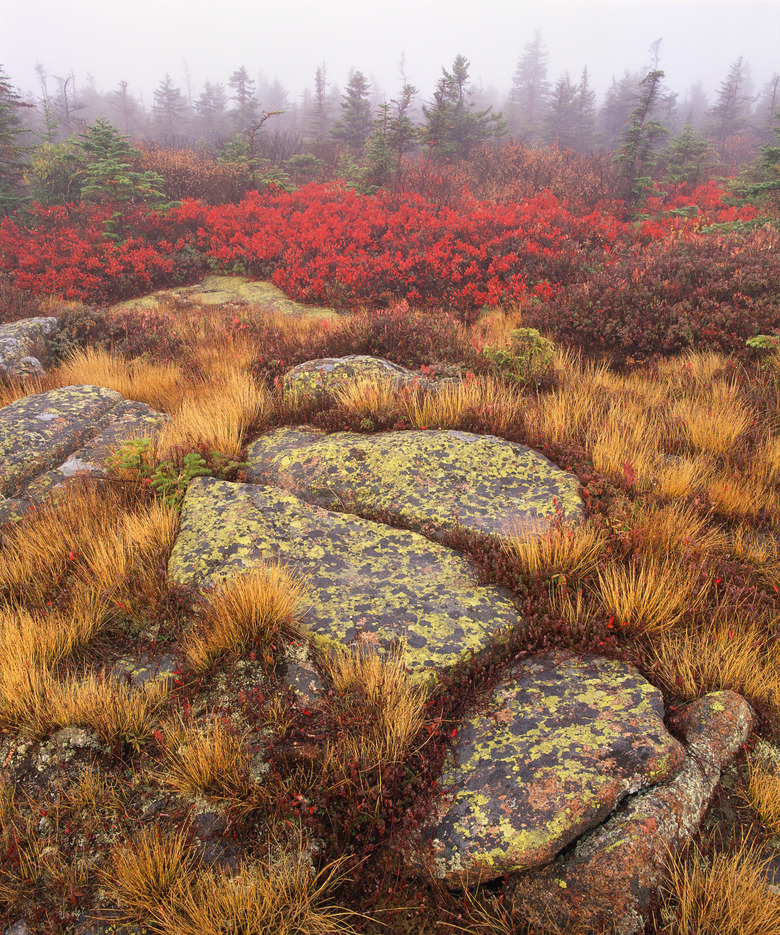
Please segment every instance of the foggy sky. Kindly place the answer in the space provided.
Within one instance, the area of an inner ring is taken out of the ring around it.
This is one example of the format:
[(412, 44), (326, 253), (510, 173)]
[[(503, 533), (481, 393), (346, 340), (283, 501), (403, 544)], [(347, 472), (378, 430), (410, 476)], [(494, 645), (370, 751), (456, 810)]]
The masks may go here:
[(185, 90), (188, 74), (194, 95), (206, 80), (226, 84), (230, 73), (244, 65), (252, 77), (278, 78), (294, 102), (306, 87), (312, 88), (315, 67), (326, 64), (328, 81), (344, 88), (350, 67), (360, 69), (391, 98), (399, 91), (401, 56), (407, 79), (417, 86), (423, 99), (431, 96), (442, 70), (461, 52), (470, 60), (473, 83), (506, 94), (524, 47), (539, 29), (548, 52), (548, 77), (552, 83), (567, 68), (575, 79), (587, 65), (594, 89), (602, 96), (612, 78), (651, 67), (650, 44), (662, 38), (660, 67), (666, 71), (668, 86), (682, 93), (700, 79), (711, 98), (740, 54), (751, 66), (756, 91), (780, 68), (780, 0), (453, 0), (128, 0), (0, 0), (0, 63), (14, 85), (37, 96), (36, 62), (40, 62), (53, 78), (74, 72), (81, 87), (92, 74), (99, 90), (109, 91), (124, 79), (149, 108), (153, 91), (167, 72)]

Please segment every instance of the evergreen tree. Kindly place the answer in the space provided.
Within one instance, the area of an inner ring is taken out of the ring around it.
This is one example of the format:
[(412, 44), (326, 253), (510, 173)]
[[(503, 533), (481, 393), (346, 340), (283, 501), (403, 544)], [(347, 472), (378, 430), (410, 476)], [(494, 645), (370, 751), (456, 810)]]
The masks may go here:
[(658, 120), (654, 119), (654, 112), (658, 105), (665, 73), (661, 70), (653, 69), (638, 83), (641, 90), (638, 104), (632, 111), (628, 128), (624, 133), (621, 145), (614, 158), (618, 166), (619, 176), (622, 182), (622, 195), (629, 204), (634, 205), (642, 199), (649, 182), (648, 176), (655, 162), (655, 154), (659, 141), (668, 131)]
[(575, 102), (577, 113), (577, 125), (576, 140), (574, 148), (581, 152), (587, 152), (593, 149), (595, 141), (596, 125), (595, 92), (590, 88), (588, 68), (584, 68), (581, 75), (577, 90)]
[(659, 161), (663, 169), (663, 177), (665, 182), (686, 184), (692, 187), (701, 184), (709, 179), (717, 162), (717, 155), (708, 139), (695, 131), (692, 126), (688, 125), (672, 139), (667, 147), (659, 156)]
[(233, 124), (234, 132), (245, 132), (257, 124), (259, 117), (259, 104), (255, 95), (255, 82), (249, 78), (246, 68), (242, 66), (231, 74), (228, 83), (233, 92), (231, 98), (235, 105), (230, 113)]
[(469, 63), (465, 56), (459, 55), (454, 60), (451, 72), (443, 68), (432, 102), (422, 108), (426, 123), (422, 131), (422, 141), (431, 148), (431, 152), (440, 158), (467, 157), (474, 146), (491, 138), (502, 135), (506, 129), (506, 123), (501, 114), (495, 114), (491, 108), (477, 110), (472, 106), (468, 75)]
[(315, 140), (321, 141), (325, 139), (330, 128), (330, 119), (331, 103), (328, 95), (327, 82), (327, 72), (324, 62), (315, 70), (315, 85), (314, 94), (311, 102), (308, 123), (308, 131)]
[(550, 94), (550, 87), (547, 77), (547, 53), (544, 47), (541, 34), (537, 31), (533, 40), (525, 46), (524, 53), (518, 63), (507, 105), (508, 126), (510, 133), (526, 142), (534, 142), (541, 138), (545, 127), (547, 107)]
[(117, 114), (121, 128), (125, 134), (129, 134), (142, 123), (142, 115), (139, 103), (130, 92), (128, 82), (124, 80), (119, 82), (116, 89), (111, 95), (112, 110)]
[(224, 87), (220, 84), (212, 84), (207, 81), (196, 101), (194, 107), (198, 120), (198, 130), (201, 135), (212, 144), (217, 143), (226, 137), (229, 133), (229, 124), (227, 110), (228, 99)]
[(134, 161), (141, 154), (130, 146), (128, 138), (120, 134), (106, 118), (101, 117), (79, 137), (80, 162), (81, 198), (85, 201), (112, 205), (125, 204), (158, 204), (165, 200), (162, 191), (164, 181), (158, 174), (150, 171), (140, 173), (133, 168)]
[(748, 127), (752, 102), (749, 77), (741, 55), (731, 66), (727, 77), (721, 85), (714, 104), (708, 113), (711, 131), (715, 139), (722, 142), (731, 136), (737, 135)]
[(184, 130), (187, 111), (187, 104), (182, 92), (178, 87), (174, 86), (170, 75), (166, 73), (165, 77), (154, 91), (152, 110), (154, 128), (158, 137), (168, 143), (172, 143)]
[(20, 205), (24, 191), (24, 172), (30, 150), (23, 142), (24, 129), (20, 115), (21, 110), (28, 106), (13, 87), (0, 65), (0, 211), (6, 213)]
[(606, 93), (599, 115), (599, 124), (601, 141), (606, 148), (613, 149), (618, 146), (628, 126), (632, 111), (636, 102), (636, 88), (641, 78), (640, 74), (626, 72), (621, 79), (613, 79)]
[(549, 106), (545, 121), (545, 140), (549, 143), (554, 143), (563, 148), (573, 149), (577, 146), (579, 117), (578, 108), (578, 87), (572, 82), (569, 72), (564, 72), (559, 78), (555, 85), (549, 101)]
[(361, 150), (372, 128), (371, 109), (369, 98), (369, 83), (361, 71), (351, 71), (345, 92), (342, 97), (341, 106), (342, 115), (332, 132), (334, 138), (343, 142), (353, 151)]

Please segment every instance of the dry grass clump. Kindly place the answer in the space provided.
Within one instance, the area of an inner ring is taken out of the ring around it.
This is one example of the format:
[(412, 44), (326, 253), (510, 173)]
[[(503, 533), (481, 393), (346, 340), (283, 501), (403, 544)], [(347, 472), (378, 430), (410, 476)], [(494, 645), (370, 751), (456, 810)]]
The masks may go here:
[(104, 349), (89, 347), (73, 350), (51, 375), (48, 382), (53, 385), (63, 386), (78, 385), (93, 385), (114, 389), (126, 398), (146, 403), (153, 408), (166, 412), (172, 412), (181, 401), (185, 391), (186, 379), (181, 367), (173, 363), (159, 363), (140, 359), (129, 362), (119, 356), (114, 356)]
[(703, 484), (711, 469), (711, 465), (706, 456), (700, 455), (690, 457), (658, 454), (653, 467), (653, 478), (654, 482), (653, 491), (662, 497), (672, 499), (688, 496), (697, 491)]
[(228, 870), (202, 870), (197, 865), (181, 834), (164, 837), (149, 829), (135, 837), (128, 845), (113, 852), (111, 872), (105, 874), (104, 884), (110, 897), (156, 932), (172, 935), (223, 935), (228, 932), (256, 935), (350, 935), (356, 931), (348, 921), (353, 915), (330, 901), (331, 893), (343, 881), (342, 861), (334, 862), (316, 874), (303, 850), (271, 856), (263, 861), (242, 864), (234, 874)]
[(7, 406), (19, 399), (43, 392), (50, 387), (46, 378), (34, 377), (21, 380), (8, 381), (0, 378), (0, 408)]
[(772, 620), (757, 618), (753, 611), (723, 608), (706, 627), (687, 628), (679, 632), (661, 634), (649, 650), (659, 681), (681, 698), (691, 700), (707, 692), (726, 689), (736, 691), (747, 698), (763, 702), (780, 712), (780, 651), (770, 635), (773, 631)]
[(530, 534), (518, 534), (505, 541), (504, 546), (518, 561), (523, 572), (530, 577), (560, 578), (581, 577), (593, 571), (606, 545), (606, 536), (587, 522), (579, 526), (555, 525), (540, 533)]
[(250, 646), (258, 650), (264, 659), (272, 663), (275, 640), (292, 639), (299, 635), (299, 623), (305, 609), (306, 595), (306, 583), (280, 564), (250, 570), (221, 582), (206, 596), (204, 612), (196, 628), (184, 637), (182, 647), (189, 666), (196, 674), (204, 671), (226, 652), (240, 652)]
[(325, 669), (333, 684), (339, 709), (346, 708), (345, 717), (349, 722), (348, 727), (335, 742), (325, 759), (344, 765), (355, 762), (368, 769), (377, 768), (402, 761), (411, 751), (422, 728), (428, 691), (427, 686), (411, 681), (400, 653), (384, 656), (366, 646), (355, 654), (339, 653), (327, 658)]
[(741, 400), (739, 389), (736, 384), (719, 381), (711, 385), (705, 393), (701, 388), (697, 394), (687, 394), (672, 405), (671, 412), (677, 420), (682, 437), (693, 449), (721, 457), (731, 450), (750, 426), (755, 414)]
[(632, 527), (633, 536), (645, 552), (661, 559), (672, 555), (702, 557), (725, 551), (727, 540), (725, 534), (713, 527), (709, 518), (689, 505), (682, 503), (661, 503), (650, 500), (644, 500), (633, 518)]
[(235, 370), (219, 380), (204, 380), (191, 384), (188, 393), (174, 412), (172, 418), (158, 433), (155, 440), (155, 453), (157, 460), (168, 460), (181, 450), (190, 451), (202, 444), (209, 450), (217, 451), (230, 458), (238, 458), (250, 426), (269, 417), (275, 405), (273, 398), (266, 388), (254, 382), (250, 376)]
[(398, 412), (402, 393), (397, 384), (391, 377), (375, 378), (366, 377), (354, 380), (346, 381), (335, 388), (331, 394), (334, 402), (340, 408), (362, 419), (377, 420), (388, 419)]
[(717, 473), (705, 484), (706, 492), (717, 513), (733, 521), (756, 518), (763, 511), (777, 514), (778, 500), (776, 492), (731, 471)]
[(720, 935), (766, 935), (780, 931), (780, 899), (768, 889), (765, 869), (771, 858), (762, 859), (754, 848), (744, 842), (732, 850), (713, 854), (711, 858), (695, 852), (690, 858), (672, 856), (667, 866), (666, 901), (662, 911), (664, 935), (698, 935), (711, 932)]
[(607, 613), (615, 616), (617, 622), (632, 631), (656, 635), (672, 629), (687, 613), (701, 604), (709, 585), (700, 583), (699, 569), (673, 560), (656, 558), (651, 556), (626, 565), (609, 565), (598, 573), (600, 599)]
[(765, 742), (760, 742), (749, 764), (749, 780), (746, 798), (750, 805), (760, 817), (767, 829), (773, 834), (780, 835), (780, 749)]
[(92, 729), (107, 743), (130, 743), (137, 747), (147, 740), (156, 725), (159, 714), (167, 700), (169, 688), (165, 680), (150, 681), (139, 688), (128, 685), (124, 679), (111, 675), (90, 673), (82, 677), (59, 677), (46, 665), (30, 665), (29, 658), (15, 656), (7, 660), (0, 671), (0, 727), (12, 728), (33, 736), (43, 736), (51, 731), (72, 725)]
[(217, 800), (234, 801), (246, 799), (250, 794), (253, 785), (250, 773), (250, 758), (241, 735), (237, 733), (223, 719), (213, 719), (202, 725), (186, 721), (179, 715), (167, 721), (162, 730), (165, 755), (164, 780), (179, 792), (188, 795), (203, 795)]
[(457, 428), (467, 416), (479, 417), (497, 434), (505, 434), (517, 420), (524, 407), (524, 399), (518, 387), (491, 375), (482, 375), (471, 379), (419, 388), (410, 392), (405, 399), (405, 415), (414, 428)]

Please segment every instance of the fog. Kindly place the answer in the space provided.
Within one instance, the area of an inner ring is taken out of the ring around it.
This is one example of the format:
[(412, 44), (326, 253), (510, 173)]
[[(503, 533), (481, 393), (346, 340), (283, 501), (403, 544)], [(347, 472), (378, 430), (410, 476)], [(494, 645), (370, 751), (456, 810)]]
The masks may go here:
[(595, 92), (602, 95), (614, 77), (652, 67), (651, 44), (661, 38), (659, 66), (666, 71), (668, 87), (682, 93), (699, 80), (710, 97), (718, 88), (733, 61), (743, 55), (751, 69), (754, 88), (758, 88), (780, 69), (780, 3), (775, 0), (578, 0), (538, 2), (519, 0), (227, 0), (134, 0), (124, 4), (107, 0), (0, 0), (0, 64), (15, 86), (31, 97), (40, 93), (35, 67), (39, 62), (52, 77), (73, 74), (75, 83), (83, 86), (91, 78), (99, 90), (108, 91), (124, 80), (148, 108), (154, 89), (168, 72), (175, 83), (194, 94), (207, 81), (224, 83), (234, 70), (244, 65), (251, 76), (280, 81), (293, 102), (312, 85), (316, 66), (326, 64), (328, 81), (343, 88), (351, 68), (359, 69), (370, 79), (379, 95), (394, 96), (401, 84), (401, 69), (423, 98), (430, 97), (441, 72), (460, 52), (470, 60), (472, 82), (501, 96), (507, 92), (524, 47), (539, 30), (548, 53), (548, 75), (553, 79), (566, 69), (576, 76), (587, 66)]

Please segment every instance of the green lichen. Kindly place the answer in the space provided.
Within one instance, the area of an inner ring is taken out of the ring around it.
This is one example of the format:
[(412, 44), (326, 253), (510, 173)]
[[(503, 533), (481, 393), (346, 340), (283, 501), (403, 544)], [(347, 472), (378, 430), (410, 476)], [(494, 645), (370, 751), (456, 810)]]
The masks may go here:
[(403, 650), (408, 668), (419, 674), (450, 665), (470, 650), (480, 650), (495, 630), (518, 621), (509, 596), (499, 588), (480, 587), (473, 567), (462, 555), (425, 539), (419, 534), (312, 507), (288, 493), (276, 489), (200, 478), (191, 484), (183, 505), (181, 530), (170, 560), (169, 574), (181, 584), (206, 585), (251, 566), (267, 561), (281, 561), (306, 578), (310, 607), (303, 619), (318, 640), (332, 640), (345, 645), (372, 644), (385, 651)]
[(345, 510), (363, 516), (386, 510), (417, 531), (431, 525), (439, 532), (459, 525), (482, 532), (506, 536), (547, 526), (552, 519), (579, 520), (583, 511), (578, 479), (530, 448), (492, 436), (482, 436), (453, 430), (391, 432), (367, 435), (345, 432), (327, 435), (314, 429), (288, 428), (278, 429), (262, 437), (249, 448), (247, 479), (281, 486), (307, 501), (329, 509)]

